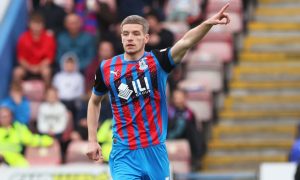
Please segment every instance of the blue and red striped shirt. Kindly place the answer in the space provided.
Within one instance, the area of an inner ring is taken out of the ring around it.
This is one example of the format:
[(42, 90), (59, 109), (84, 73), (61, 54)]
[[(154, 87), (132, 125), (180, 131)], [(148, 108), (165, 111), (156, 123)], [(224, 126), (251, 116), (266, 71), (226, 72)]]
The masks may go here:
[(124, 54), (116, 56), (108, 60), (102, 61), (96, 72), (95, 83), (93, 89), (93, 93), (97, 95), (104, 95), (107, 91), (109, 94), (113, 115), (113, 137), (121, 147), (127, 147), (130, 149), (145, 148), (149, 146), (159, 144), (164, 142), (166, 138), (168, 118), (166, 96), (166, 84), (168, 75), (175, 66), (175, 64), (170, 53), (170, 48), (166, 49), (160, 50), (154, 50), (150, 52), (145, 52), (143, 56), (139, 60), (131, 61), (124, 59)]

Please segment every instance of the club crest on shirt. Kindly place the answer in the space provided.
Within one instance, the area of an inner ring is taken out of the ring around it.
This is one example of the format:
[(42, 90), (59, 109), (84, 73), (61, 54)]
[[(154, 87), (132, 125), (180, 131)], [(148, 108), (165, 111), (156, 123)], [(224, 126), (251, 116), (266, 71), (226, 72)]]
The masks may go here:
[(139, 62), (139, 70), (145, 70), (149, 67), (148, 66), (145, 61), (146, 59), (146, 57), (142, 58)]

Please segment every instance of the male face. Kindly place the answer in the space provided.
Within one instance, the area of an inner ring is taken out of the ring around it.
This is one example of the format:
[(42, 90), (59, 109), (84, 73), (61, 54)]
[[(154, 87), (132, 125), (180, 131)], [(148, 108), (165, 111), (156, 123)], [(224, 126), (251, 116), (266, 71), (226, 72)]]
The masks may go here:
[(29, 28), (31, 32), (35, 35), (38, 35), (39, 36), (42, 32), (44, 28), (44, 26), (43, 22), (34, 21), (30, 21), (29, 24)]
[(149, 38), (149, 34), (145, 34), (143, 30), (143, 26), (139, 24), (124, 24), (122, 28), (121, 39), (122, 37), (122, 42), (124, 50), (127, 54), (132, 55), (140, 52), (144, 50), (145, 44), (148, 42)]
[(76, 35), (80, 33), (82, 24), (81, 21), (80, 17), (74, 14), (71, 14), (67, 16), (65, 22), (65, 26), (69, 33), (74, 34), (72, 35)]
[(99, 44), (98, 55), (100, 58), (99, 60), (101, 61), (103, 59), (107, 59), (113, 57), (114, 53), (114, 48), (112, 44), (112, 43), (104, 41), (105, 42), (101, 42), (100, 46)]
[(179, 108), (184, 107), (186, 102), (186, 98), (184, 92), (179, 90), (175, 90), (173, 93), (173, 102), (175, 106)]
[(9, 109), (5, 108), (0, 108), (0, 126), (6, 127), (10, 125), (11, 125), (12, 121), (12, 115)]

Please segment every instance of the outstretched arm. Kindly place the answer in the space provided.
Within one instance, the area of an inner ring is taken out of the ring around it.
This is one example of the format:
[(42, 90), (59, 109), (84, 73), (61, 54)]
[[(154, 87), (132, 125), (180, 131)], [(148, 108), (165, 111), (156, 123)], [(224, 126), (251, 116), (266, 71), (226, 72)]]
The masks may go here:
[(229, 4), (228, 2), (217, 14), (216, 14), (199, 25), (192, 29), (187, 32), (171, 49), (171, 55), (175, 62), (175, 63), (179, 63), (187, 51), (188, 50), (199, 42), (207, 33), (212, 27), (214, 25), (223, 24), (227, 24), (230, 22), (229, 15), (224, 11), (228, 8)]

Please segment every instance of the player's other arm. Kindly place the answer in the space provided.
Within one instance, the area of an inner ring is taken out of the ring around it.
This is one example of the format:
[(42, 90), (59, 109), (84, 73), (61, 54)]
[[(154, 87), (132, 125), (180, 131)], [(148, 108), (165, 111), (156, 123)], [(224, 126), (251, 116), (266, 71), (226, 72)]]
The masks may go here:
[(228, 8), (229, 4), (228, 2), (217, 14), (216, 14), (199, 25), (192, 29), (187, 32), (171, 49), (171, 55), (175, 63), (179, 63), (187, 51), (188, 50), (199, 42), (207, 33), (212, 27), (213, 25), (224, 24), (228, 24), (230, 21), (228, 14), (224, 11)]
[(107, 91), (107, 88), (103, 80), (103, 78), (100, 66), (99, 67), (96, 72), (95, 76), (95, 80), (92, 94), (88, 103), (87, 117), (88, 129), (88, 138), (89, 142), (87, 155), (91, 160), (98, 161), (98, 162), (103, 160), (101, 159), (103, 159), (100, 145), (98, 143), (97, 136), (98, 120), (100, 115), (101, 101), (102, 101), (104, 96)]
[(89, 142), (87, 156), (92, 160), (96, 161), (100, 161), (103, 159), (100, 145), (98, 143), (97, 137), (98, 119), (100, 114), (101, 102), (104, 96), (99, 96), (92, 93), (92, 94), (88, 103), (87, 121), (88, 129), (88, 140)]

